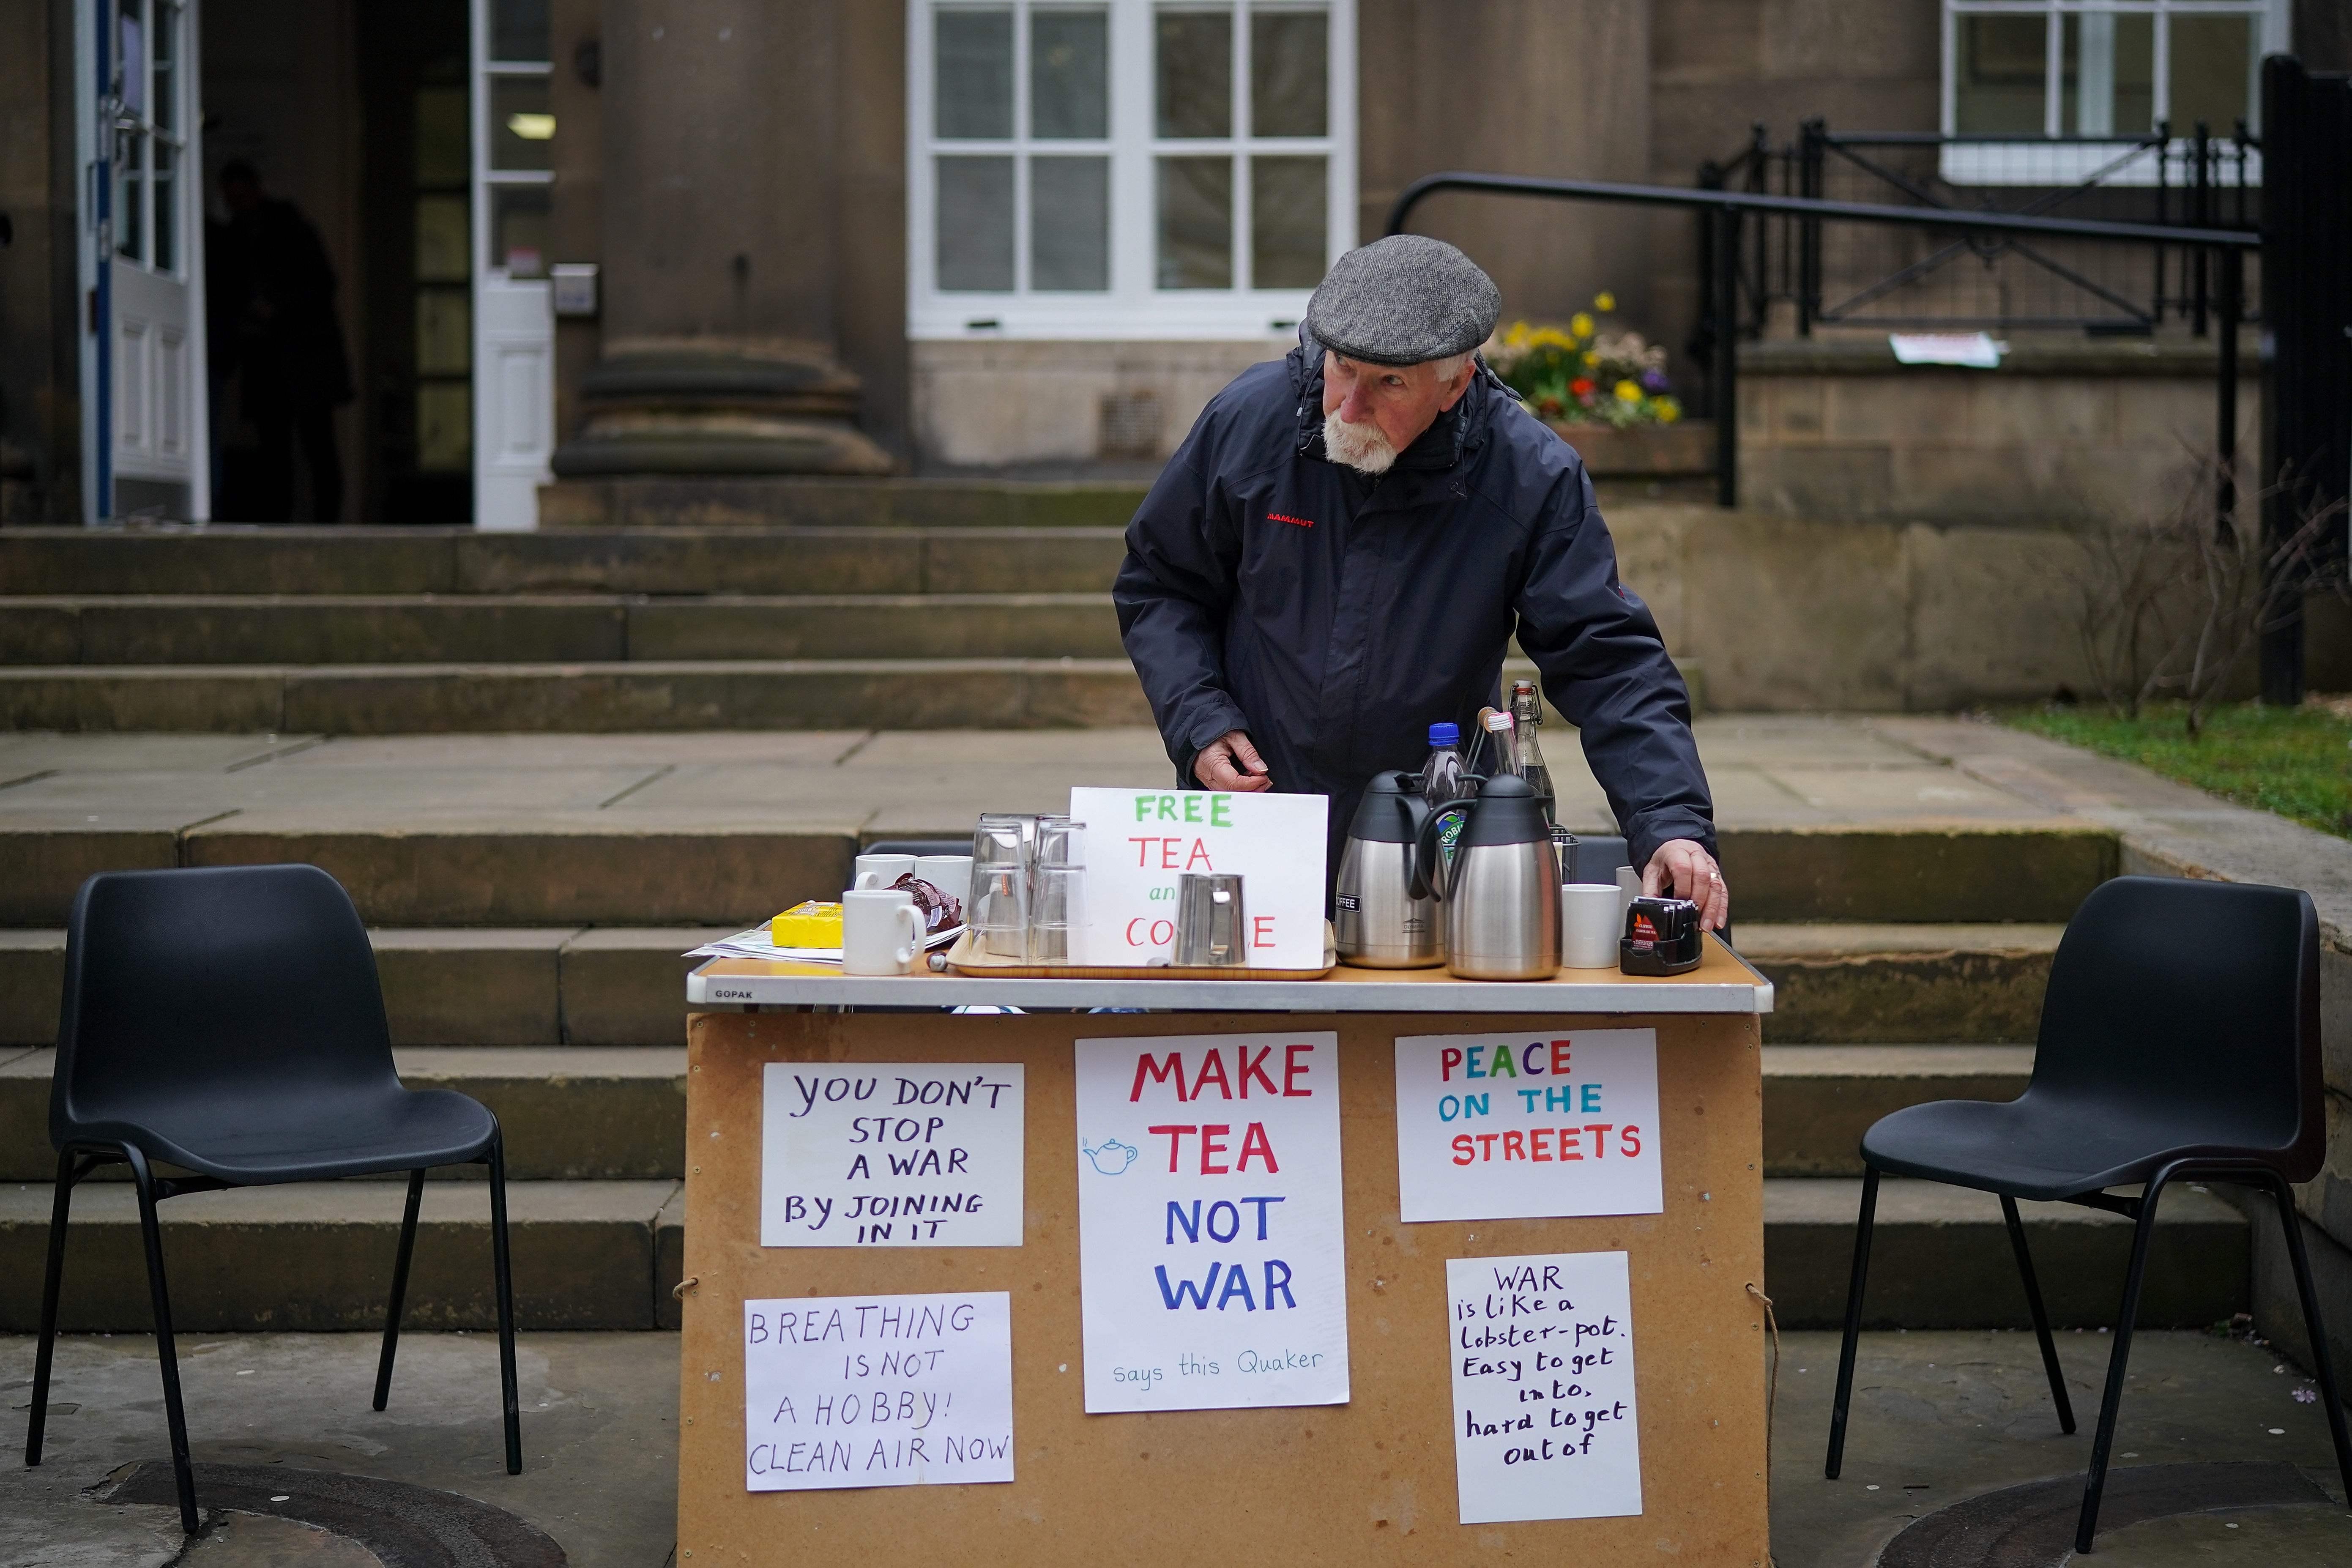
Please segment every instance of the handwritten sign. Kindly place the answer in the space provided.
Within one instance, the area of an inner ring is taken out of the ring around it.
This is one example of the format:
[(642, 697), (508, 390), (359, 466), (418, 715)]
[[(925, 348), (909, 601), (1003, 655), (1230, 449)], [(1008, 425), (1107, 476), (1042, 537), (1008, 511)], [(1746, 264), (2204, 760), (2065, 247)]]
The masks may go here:
[(1016, 1247), (1022, 1244), (1024, 1068), (1020, 1065), (915, 1063), (769, 1063), (763, 1072), (761, 1240), (763, 1247)]
[(1013, 1481), (1010, 1294), (1008, 1292), (754, 1300), (744, 1301), (746, 1488), (753, 1491)]
[(1460, 1523), (1638, 1515), (1643, 1512), (1627, 1253), (1612, 1251), (1447, 1260), (1449, 1325)]
[(1248, 963), (1274, 968), (1319, 968), (1324, 962), (1323, 911), (1328, 800), (1321, 795), (1079, 787), (1071, 791), (1071, 814), (1086, 824), (1087, 963), (1101, 965), (1164, 963), (1172, 953), (1179, 877), (1185, 872), (1234, 872), (1243, 875)]
[(1302, 1033), (1077, 1040), (1076, 1048), (1085, 1406), (1088, 1413), (1344, 1404), (1349, 1396), (1343, 1248), (1336, 1033)]
[(1397, 1117), (1402, 1216), (1406, 1222), (1660, 1213), (1663, 1209), (1655, 1030), (1632, 1029), (1534, 1034), (1404, 1037), (1396, 1040)]

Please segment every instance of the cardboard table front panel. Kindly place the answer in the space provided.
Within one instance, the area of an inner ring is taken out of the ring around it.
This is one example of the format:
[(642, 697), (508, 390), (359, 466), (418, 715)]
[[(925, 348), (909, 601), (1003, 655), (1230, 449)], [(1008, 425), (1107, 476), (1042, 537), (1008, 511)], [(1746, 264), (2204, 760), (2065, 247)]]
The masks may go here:
[[(1158, 1015), (698, 1014), (690, 1016), (678, 1533), (681, 1568), (775, 1568), (837, 1556), (959, 1564), (1436, 1563), (1572, 1553), (1579, 1562), (1667, 1555), (1706, 1565), (1763, 1565), (1768, 1553), (1763, 1310), (1747, 1285), (1763, 1286), (1759, 1021), (1755, 1016), (1288, 1015), (1289, 1027), (1339, 1032), (1352, 1401), (1346, 1405), (1087, 1415), (1083, 1411), (1073, 1040), (1083, 1037), (1265, 1032), (1265, 1013)], [(1011, 1293), (1016, 1479), (1013, 1483), (752, 1493), (745, 1489), (742, 1304), (747, 1299), (954, 1290)], [(1402, 1224), (1399, 1216), (1393, 1040), (1400, 1036), (1581, 1027), (1657, 1029), (1664, 1212), (1656, 1215)], [(763, 1249), (759, 1244), (761, 1070), (766, 1061), (1019, 1061), (1027, 1068), (1024, 1244), (1017, 1248)], [(1445, 1262), (1452, 1258), (1623, 1249), (1630, 1257), (1643, 1515), (1467, 1526), (1457, 1523)]]

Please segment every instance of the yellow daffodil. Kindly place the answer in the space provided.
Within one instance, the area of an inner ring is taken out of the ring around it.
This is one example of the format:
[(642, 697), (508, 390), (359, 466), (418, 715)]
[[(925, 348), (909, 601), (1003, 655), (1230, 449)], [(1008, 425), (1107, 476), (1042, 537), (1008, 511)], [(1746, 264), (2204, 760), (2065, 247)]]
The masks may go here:
[(1605, 290), (1594, 297), (1593, 304), (1595, 309), (1603, 312), (1613, 312), (1616, 308), (1616, 302), (1612, 292)]
[(1582, 356), (1582, 363), (1589, 368), (1598, 366), (1600, 363), (1600, 357), (1597, 353), (1586, 352)]
[(1635, 404), (1641, 400), (1642, 393), (1637, 384), (1631, 380), (1620, 380), (1613, 388), (1614, 396), (1620, 401), (1629, 404)]
[(1570, 330), (1577, 338), (1588, 338), (1593, 334), (1595, 324), (1591, 315), (1583, 312), (1579, 312), (1573, 317), (1570, 325)]
[(1677, 402), (1672, 398), (1662, 398), (1657, 400), (1654, 405), (1657, 416), (1661, 423), (1670, 424), (1676, 421), (1681, 415)]

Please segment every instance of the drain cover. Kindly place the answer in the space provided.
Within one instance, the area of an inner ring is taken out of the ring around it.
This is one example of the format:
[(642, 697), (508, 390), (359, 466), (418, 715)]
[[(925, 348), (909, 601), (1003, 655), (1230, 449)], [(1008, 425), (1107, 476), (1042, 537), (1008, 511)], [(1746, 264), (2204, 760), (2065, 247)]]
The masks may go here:
[[(1878, 1559), (1878, 1568), (2058, 1568), (2071, 1558), (2085, 1481), (2081, 1475), (2070, 1475), (1979, 1494), (1926, 1515), (1897, 1534)], [(2098, 1518), (2101, 1532), (2158, 1517), (2225, 1509), (2329, 1504), (2329, 1497), (2291, 1465), (2274, 1462), (2210, 1462), (2110, 1468)]]
[[(351, 1540), (371, 1551), (388, 1568), (567, 1568), (566, 1553), (550, 1536), (502, 1510), (462, 1495), (391, 1480), (285, 1468), (198, 1464), (193, 1469), (199, 1508), (293, 1519)], [(100, 1501), (177, 1507), (173, 1466), (152, 1461), (141, 1464), (102, 1495)]]

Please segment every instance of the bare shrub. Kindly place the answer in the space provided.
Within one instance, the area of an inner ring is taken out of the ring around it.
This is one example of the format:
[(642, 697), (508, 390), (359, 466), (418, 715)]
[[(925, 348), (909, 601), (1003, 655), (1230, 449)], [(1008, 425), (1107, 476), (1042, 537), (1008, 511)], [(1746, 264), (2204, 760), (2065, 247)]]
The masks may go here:
[(2264, 543), (2256, 521), (2261, 497), (2250, 497), (2237, 517), (2217, 519), (2214, 501), (2223, 472), (2215, 458), (2203, 455), (2185, 463), (2168, 488), (2172, 503), (2156, 515), (2114, 517), (2085, 533), (2080, 564), (2069, 574), (2075, 592), (2075, 626), (2092, 683), (2112, 713), (2131, 719), (2159, 697), (2181, 700), (2188, 733), (2195, 737), (2212, 704), (2243, 666), (2263, 632), (2292, 623), (2305, 596), (2315, 590), (2345, 592), (2343, 563), (2332, 547), (2346, 504), (2340, 500), (2301, 507), (2295, 531), (2274, 546)]

